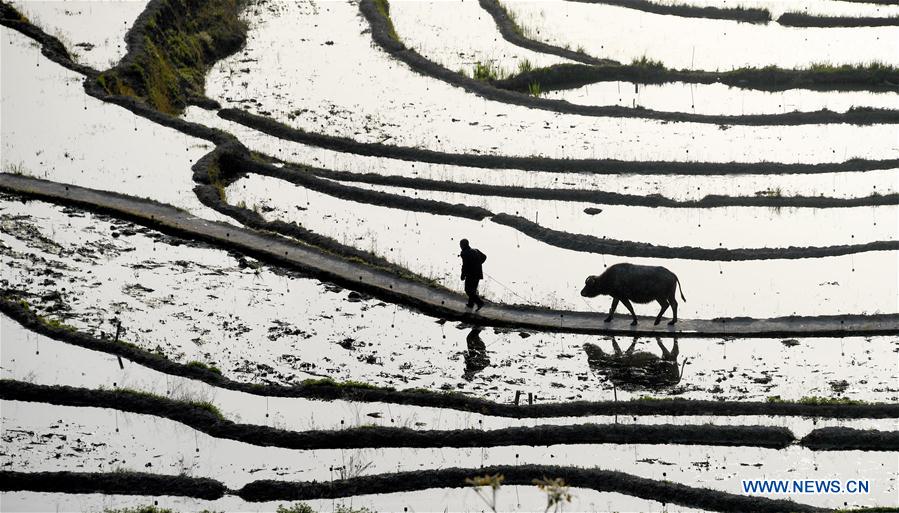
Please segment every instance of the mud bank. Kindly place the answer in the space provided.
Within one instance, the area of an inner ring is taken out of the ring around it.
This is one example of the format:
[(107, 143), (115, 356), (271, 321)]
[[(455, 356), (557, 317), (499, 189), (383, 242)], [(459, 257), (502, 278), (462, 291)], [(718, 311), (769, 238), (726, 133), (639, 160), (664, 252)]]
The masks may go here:
[(731, 20), (752, 23), (766, 23), (772, 19), (769, 10), (756, 8), (722, 8), (710, 6), (696, 6), (685, 4), (663, 4), (645, 0), (569, 0), (585, 3), (595, 3), (628, 8), (650, 13), (683, 17)]
[(790, 12), (782, 15), (777, 19), (777, 23), (787, 26), (798, 27), (868, 27), (899, 26), (899, 18), (895, 17), (855, 17), (845, 16), (835, 17), (809, 15), (804, 13), (794, 12)]
[[(622, 323), (603, 323), (594, 312), (560, 311), (495, 303), (474, 315), (465, 308), (465, 300), (461, 295), (355, 261), (337, 257), (322, 250), (232, 225), (199, 219), (167, 205), (112, 193), (7, 174), (0, 174), (0, 189), (22, 196), (34, 197), (59, 204), (73, 205), (102, 213), (109, 213), (170, 234), (197, 240), (241, 252), (270, 263), (296, 269), (315, 277), (323, 279), (434, 315), (480, 325), (509, 326), (561, 332), (619, 334), (672, 337), (687, 334), (699, 337), (747, 337), (816, 336), (837, 337), (896, 333), (899, 316), (891, 314), (799, 317), (795, 316), (764, 319), (740, 318), (718, 318), (710, 320), (682, 319), (676, 328), (668, 326), (649, 326), (648, 317), (638, 328)], [(214, 186), (206, 186), (210, 195), (216, 194)]]
[(483, 208), (398, 195), (348, 186), (322, 178), (330, 172), (323, 169), (288, 169), (245, 158), (240, 158), (233, 161), (233, 176), (238, 176), (242, 173), (253, 173), (284, 180), (299, 186), (331, 196), (356, 202), (390, 207), (409, 211), (422, 212), (466, 218), (480, 221), (495, 214)]
[(245, 43), (247, 26), (239, 17), (244, 0), (185, 1), (165, 0), (152, 0), (126, 35), (127, 53), (120, 63), (99, 75), (95, 82), (109, 94), (139, 98), (160, 111), (173, 114), (178, 113), (188, 104), (215, 104), (204, 99), (205, 76), (212, 64), (236, 51)]
[(441, 447), (493, 447), (517, 445), (549, 446), (559, 444), (666, 444), (784, 448), (796, 441), (794, 436), (787, 428), (767, 426), (667, 425), (610, 424), (554, 425), (504, 428), (492, 430), (469, 429), (440, 431), (393, 427), (360, 427), (334, 431), (291, 431), (260, 425), (240, 424), (224, 419), (208, 408), (163, 397), (123, 390), (98, 390), (57, 385), (49, 386), (10, 380), (0, 380), (0, 399), (45, 403), (64, 406), (108, 408), (170, 419), (217, 438), (224, 438), (259, 446), (268, 446), (300, 450), (403, 447), (418, 448)]
[(170, 476), (126, 471), (107, 473), (51, 472), (26, 473), (22, 472), (2, 471), (0, 475), (0, 491), (31, 491), (74, 494), (93, 493), (158, 496), (163, 495), (189, 497), (212, 500), (223, 497), (229, 490), (221, 483), (211, 479), (182, 476)]
[(463, 469), (455, 468), (432, 471), (406, 472), (362, 477), (325, 483), (293, 483), (281, 481), (258, 481), (250, 483), (234, 493), (248, 501), (280, 500), (300, 500), (344, 497), (372, 493), (386, 493), (434, 488), (454, 488), (466, 486), (465, 479), (477, 476), (500, 474), (505, 477), (504, 483), (509, 485), (532, 484), (534, 480), (546, 477), (563, 478), (566, 484), (578, 488), (588, 488), (600, 491), (610, 491), (657, 501), (716, 511), (794, 512), (823, 511), (818, 508), (790, 501), (742, 496), (701, 488), (643, 478), (624, 473), (594, 469), (579, 469), (568, 467), (536, 465), (494, 466), (475, 469)]
[(717, 248), (713, 249), (692, 247), (667, 247), (650, 244), (601, 238), (592, 235), (576, 234), (546, 228), (519, 216), (500, 213), (490, 218), (494, 222), (515, 228), (530, 237), (556, 247), (575, 251), (633, 257), (689, 259), (716, 261), (734, 261), (813, 258), (845, 255), (871, 251), (890, 251), (899, 250), (899, 241), (881, 241), (864, 244), (821, 247), (757, 248), (745, 248), (735, 249)]
[(508, 418), (539, 418), (599, 415), (710, 415), (725, 416), (748, 415), (797, 416), (825, 418), (899, 418), (899, 404), (829, 403), (699, 401), (682, 399), (552, 403), (521, 405), (498, 403), (457, 393), (441, 393), (417, 389), (401, 390), (358, 384), (341, 384), (327, 379), (296, 386), (260, 385), (235, 381), (203, 367), (177, 363), (157, 354), (133, 345), (95, 337), (66, 327), (48, 324), (20, 302), (0, 296), (0, 311), (28, 329), (58, 341), (123, 357), (145, 367), (171, 375), (194, 379), (218, 387), (261, 396), (306, 398), (327, 400), (342, 399), (363, 402), (377, 402), (452, 409)]
[(814, 450), (842, 450), (883, 451), (899, 451), (899, 431), (886, 431), (864, 430), (842, 427), (827, 427), (814, 430), (800, 440), (801, 445)]
[[(592, 66), (581, 64), (559, 64), (538, 69), (503, 80), (492, 82), (496, 87), (516, 91), (527, 90), (528, 83), (538, 82), (544, 90), (571, 89), (598, 82), (621, 81), (645, 84), (660, 84), (672, 82), (707, 84), (720, 83), (733, 87), (774, 92), (792, 89), (805, 89), (821, 91), (848, 91), (895, 92), (899, 73), (885, 68), (874, 68), (870, 70), (845, 66), (828, 71), (802, 70), (788, 70), (776, 68), (743, 68), (727, 72), (676, 70), (660, 67), (626, 65), (618, 66)], [(798, 124), (834, 122), (838, 119), (859, 124), (895, 122), (896, 111), (889, 109), (855, 108), (841, 114), (823, 110), (815, 112), (796, 112), (777, 115), (787, 119), (796, 118), (793, 122), (780, 124)]]
[(534, 480), (550, 476), (563, 478), (567, 484), (575, 488), (585, 488), (603, 492), (616, 492), (640, 498), (714, 511), (814, 512), (827, 510), (795, 502), (737, 495), (724, 492), (644, 478), (621, 472), (542, 465), (522, 465), (518, 466), (496, 466), (466, 469), (457, 468), (385, 474), (324, 482), (298, 482), (263, 480), (251, 482), (239, 490), (229, 490), (220, 482), (208, 479), (124, 472), (114, 473), (43, 472), (35, 473), (0, 471), (0, 490), (75, 493), (89, 493), (96, 492), (125, 495), (177, 495), (206, 499), (217, 499), (229, 493), (251, 502), (312, 500), (444, 488), (467, 488), (466, 479), (487, 474), (502, 474), (506, 485), (533, 485)]
[[(899, 123), (899, 111), (880, 109), (855, 109), (842, 113), (826, 111), (747, 115), (713, 115), (678, 112), (667, 112), (617, 106), (597, 106), (572, 104), (566, 101), (536, 97), (526, 94), (535, 82), (544, 90), (559, 89), (561, 83), (572, 82), (565, 87), (577, 87), (598, 81), (595, 76), (590, 79), (581, 76), (578, 83), (571, 77), (573, 70), (578, 70), (576, 74), (589, 76), (597, 70), (631, 68), (642, 69), (638, 66), (597, 66), (581, 64), (561, 64), (521, 74), (509, 79), (486, 82), (473, 79), (448, 69), (425, 58), (414, 50), (408, 48), (398, 39), (388, 16), (379, 10), (374, 0), (361, 0), (359, 9), (370, 25), (373, 39), (380, 48), (418, 73), (465, 89), (486, 99), (505, 103), (561, 113), (592, 116), (656, 119), (662, 121), (708, 123), (723, 125), (791, 125), (841, 123), (858, 124)], [(797, 76), (805, 73), (793, 70), (776, 70), (791, 75), (795, 81)], [(496, 17), (496, 10), (506, 12), (499, 6), (489, 12)], [(715, 82), (719, 81), (721, 73), (712, 73)], [(871, 81), (867, 73), (861, 73), (866, 77), (864, 83)], [(621, 77), (617, 80), (643, 82)], [(564, 80), (559, 77), (564, 74), (569, 77)]]
[(359, 142), (352, 139), (307, 132), (270, 119), (238, 109), (227, 108), (217, 112), (220, 117), (278, 138), (336, 151), (366, 156), (388, 158), (400, 160), (489, 169), (513, 169), (561, 173), (675, 175), (801, 174), (809, 174), (890, 169), (899, 167), (899, 159), (874, 160), (864, 159), (854, 159), (843, 162), (814, 164), (762, 162), (752, 163), (730, 162), (731, 163), (676, 161), (629, 161), (613, 159), (556, 159), (552, 158), (451, 153), (411, 147)]
[[(610, 192), (598, 190), (505, 186), (466, 182), (457, 182), (405, 176), (360, 173), (303, 167), (303, 171), (331, 180), (408, 188), (417, 190), (447, 192), (484, 196), (578, 202), (612, 205), (681, 208), (754, 207), (784, 208), (845, 208), (863, 206), (899, 205), (899, 194), (874, 195), (854, 198), (841, 198), (818, 196), (773, 196), (769, 195), (743, 196), (708, 195), (696, 200), (679, 200), (666, 197), (659, 194), (639, 195)], [(286, 164), (285, 169), (299, 168), (295, 165)]]
[[(666, 258), (726, 261), (814, 258), (837, 256), (874, 251), (899, 250), (899, 241), (878, 241), (862, 244), (821, 247), (774, 247), (731, 249), (726, 248), (672, 247), (572, 233), (547, 228), (519, 216), (502, 213), (494, 213), (484, 208), (418, 198), (347, 186), (319, 178), (314, 174), (333, 174), (325, 170), (290, 167), (277, 167), (237, 155), (222, 156), (219, 162), (219, 173), (229, 184), (233, 178), (253, 173), (287, 181), (296, 185), (342, 199), (408, 211), (467, 218), (480, 221), (489, 218), (495, 223), (511, 227), (532, 238), (560, 248), (592, 253), (631, 257)], [(243, 224), (293, 237), (296, 229), (283, 221), (258, 219), (255, 211), (216, 200), (215, 195), (205, 194), (205, 204), (222, 213), (229, 211)]]

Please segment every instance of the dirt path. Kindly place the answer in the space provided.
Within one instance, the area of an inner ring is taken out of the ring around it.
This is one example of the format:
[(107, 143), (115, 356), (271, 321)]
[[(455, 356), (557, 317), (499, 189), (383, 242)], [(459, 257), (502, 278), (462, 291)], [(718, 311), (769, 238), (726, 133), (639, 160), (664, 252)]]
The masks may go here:
[(899, 314), (792, 317), (766, 319), (724, 318), (709, 320), (681, 319), (675, 329), (666, 325), (653, 326), (649, 317), (643, 317), (639, 325), (632, 328), (624, 316), (605, 325), (600, 313), (563, 311), (491, 303), (475, 315), (465, 309), (465, 299), (458, 293), (434, 288), (424, 283), (400, 278), (388, 272), (375, 269), (281, 237), (223, 223), (205, 220), (171, 206), (133, 197), (5, 173), (0, 175), (0, 190), (122, 217), (162, 231), (245, 253), (275, 264), (289, 266), (342, 285), (374, 294), (384, 299), (417, 308), (429, 314), (482, 325), (507, 326), (553, 331), (669, 337), (673, 336), (712, 337), (730, 336), (747, 337), (882, 335), (899, 333)]

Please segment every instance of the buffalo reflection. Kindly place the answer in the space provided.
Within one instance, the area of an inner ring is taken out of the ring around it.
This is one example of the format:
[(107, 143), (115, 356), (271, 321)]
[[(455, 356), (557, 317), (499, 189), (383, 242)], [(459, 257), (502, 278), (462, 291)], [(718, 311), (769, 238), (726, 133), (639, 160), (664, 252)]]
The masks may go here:
[(647, 351), (635, 351), (637, 340), (636, 336), (626, 351), (622, 352), (615, 337), (611, 338), (614, 354), (605, 353), (597, 344), (587, 343), (582, 346), (587, 355), (589, 368), (610, 381), (617, 387), (629, 391), (645, 389), (659, 389), (674, 386), (681, 381), (685, 360), (679, 369), (677, 361), (679, 350), (676, 337), (670, 351), (665, 347), (660, 338), (655, 338), (662, 352), (661, 357)]

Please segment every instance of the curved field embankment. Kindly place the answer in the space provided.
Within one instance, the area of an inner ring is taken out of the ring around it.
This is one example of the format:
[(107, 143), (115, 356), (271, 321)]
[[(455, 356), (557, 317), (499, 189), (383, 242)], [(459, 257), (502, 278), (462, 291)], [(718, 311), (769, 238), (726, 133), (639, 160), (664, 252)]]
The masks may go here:
[[(230, 204), (212, 187), (203, 182), (211, 167), (215, 168), (222, 183), (227, 184), (248, 172), (272, 177), (343, 199), (402, 210), (452, 216), (478, 220), (489, 219), (498, 224), (512, 228), (531, 238), (559, 248), (581, 252), (630, 257), (683, 259), (707, 261), (735, 261), (820, 258), (879, 251), (899, 250), (899, 241), (879, 241), (860, 244), (818, 247), (754, 248), (724, 248), (672, 247), (572, 233), (547, 228), (522, 217), (505, 213), (494, 213), (483, 208), (416, 198), (338, 184), (295, 169), (290, 170), (246, 158), (243, 154), (218, 154), (219, 161), (202, 162), (195, 165), (195, 178), (200, 183), (198, 195), (205, 205), (248, 226), (305, 241), (309, 240), (311, 232), (294, 223), (267, 219), (259, 213), (244, 206)], [(335, 243), (329, 240), (315, 240), (316, 245), (327, 247)], [(346, 255), (350, 248), (341, 247), (334, 250)], [(356, 251), (352, 256), (372, 258)]]
[(550, 476), (563, 478), (569, 486), (624, 494), (651, 500), (716, 511), (798, 512), (803, 513), (827, 510), (791, 501), (752, 497), (644, 478), (621, 472), (556, 466), (522, 465), (464, 469), (457, 468), (384, 474), (323, 482), (296, 482), (265, 480), (251, 482), (238, 490), (231, 490), (216, 480), (129, 472), (95, 473), (69, 472), (42, 472), (32, 473), (0, 471), (0, 491), (24, 491), (70, 493), (100, 493), (130, 495), (168, 495), (215, 499), (231, 494), (251, 502), (326, 499), (381, 493), (404, 492), (434, 488), (467, 488), (466, 479), (487, 474), (502, 474), (506, 485), (532, 485), (535, 480)]
[(818, 16), (797, 12), (788, 12), (780, 16), (776, 21), (781, 25), (793, 27), (813, 27), (817, 28), (836, 27), (872, 27), (899, 26), (899, 17), (862, 17), (840, 16)]
[[(794, 70), (774, 67), (756, 68), (744, 68), (731, 71), (719, 72), (688, 70), (673, 70), (652, 62), (618, 65), (603, 65), (594, 57), (581, 53), (582, 59), (570, 58), (583, 64), (561, 64), (520, 74), (505, 80), (492, 82), (496, 87), (517, 91), (528, 91), (529, 84), (536, 82), (545, 90), (574, 88), (601, 81), (623, 81), (652, 84), (679, 82), (709, 84), (720, 83), (734, 87), (767, 91), (780, 91), (788, 89), (809, 89), (827, 91), (841, 91), (864, 90), (875, 92), (899, 92), (899, 70), (892, 67), (879, 65), (822, 67)], [(502, 36), (511, 43), (536, 51), (543, 51), (534, 46), (547, 44), (526, 38), (498, 0), (479, 0), (481, 4), (493, 18)], [(861, 108), (855, 116), (863, 119), (868, 116), (875, 120), (882, 115), (892, 118), (891, 111), (869, 112)], [(828, 115), (826, 110), (816, 113), (792, 113), (783, 115), (810, 114)], [(550, 48), (545, 53), (558, 54), (552, 49), (562, 49), (548, 44)]]
[[(762, 8), (699, 6), (684, 4), (664, 4), (649, 0), (567, 0), (575, 2), (601, 4), (626, 8), (654, 14), (676, 16), (680, 17), (731, 20), (741, 22), (764, 24), (774, 20), (769, 10)], [(894, 26), (899, 25), (899, 17), (839, 16), (815, 15), (797, 12), (786, 12), (776, 19), (777, 24), (794, 27), (871, 27)]]
[(736, 261), (815, 258), (838, 256), (871, 251), (886, 251), (899, 250), (899, 241), (880, 241), (862, 244), (819, 247), (757, 248), (722, 248), (668, 247), (645, 243), (602, 238), (591, 235), (570, 233), (544, 227), (523, 217), (501, 213), (490, 218), (493, 222), (514, 228), (532, 238), (559, 248), (582, 252), (632, 257), (685, 259), (715, 261)]
[(772, 20), (771, 12), (766, 9), (737, 7), (732, 8), (708, 6), (695, 6), (687, 4), (662, 4), (647, 0), (568, 0), (577, 2), (601, 4), (627, 8), (655, 14), (694, 18), (699, 18), (729, 20), (753, 23), (766, 23)]
[(180, 423), (214, 437), (234, 440), (249, 444), (299, 450), (402, 447), (415, 448), (450, 447), (493, 447), (517, 445), (597, 444), (663, 444), (764, 447), (783, 449), (797, 440), (787, 428), (768, 426), (661, 425), (613, 424), (550, 425), (528, 427), (514, 427), (491, 430), (472, 429), (456, 430), (424, 430), (395, 427), (360, 427), (336, 430), (291, 431), (267, 426), (236, 423), (223, 418), (210, 407), (128, 390), (100, 390), (56, 385), (50, 386), (0, 379), (0, 399), (70, 406), (105, 408), (166, 418)]
[(881, 431), (861, 430), (843, 427), (828, 427), (813, 430), (800, 441), (801, 445), (813, 450), (866, 450), (899, 451), (899, 431)]
[[(877, 109), (853, 109), (845, 113), (826, 111), (747, 115), (711, 115), (680, 112), (666, 112), (632, 107), (579, 105), (560, 100), (537, 97), (526, 94), (532, 84), (537, 83), (543, 90), (558, 89), (563, 82), (570, 88), (598, 81), (596, 75), (610, 72), (629, 74), (636, 72), (659, 75), (661, 68), (654, 66), (599, 66), (584, 64), (561, 64), (520, 74), (505, 80), (480, 81), (450, 70), (424, 57), (401, 42), (394, 29), (387, 10), (380, 9), (376, 0), (361, 0), (359, 9), (370, 25), (373, 40), (381, 49), (420, 74), (460, 87), (489, 100), (555, 112), (588, 116), (642, 118), (666, 121), (708, 123), (723, 125), (790, 125), (844, 123), (854, 124), (899, 123), (899, 110)], [(876, 78), (871, 70), (851, 67), (845, 72), (828, 72), (831, 85), (848, 85), (852, 88), (867, 88), (882, 87), (885, 79)], [(816, 83), (819, 73), (776, 69), (738, 70), (732, 74), (763, 85), (761, 78), (782, 75), (788, 76), (793, 83), (805, 81)], [(728, 82), (722, 79), (722, 72), (667, 72), (662, 75), (698, 73), (710, 82)], [(890, 69), (889, 76), (895, 79), (892, 83), (899, 84), (899, 70)], [(503, 7), (489, 11), (496, 17), (499, 10), (508, 18)], [(673, 81), (699, 81), (676, 79), (657, 79), (658, 82)]]
[(249, 483), (236, 493), (246, 500), (255, 501), (328, 499), (367, 494), (401, 492), (434, 488), (457, 488), (466, 486), (465, 479), (477, 476), (502, 474), (506, 485), (532, 485), (535, 479), (548, 477), (561, 478), (571, 487), (618, 493), (668, 503), (714, 511), (755, 512), (800, 512), (823, 511), (819, 508), (789, 501), (739, 495), (639, 477), (623, 472), (544, 465), (501, 465), (470, 469), (457, 468), (404, 472), (360, 477), (326, 483), (290, 482), (266, 480)]
[(281, 139), (346, 153), (400, 160), (488, 169), (512, 169), (558, 173), (667, 175), (685, 175), (802, 174), (880, 170), (899, 168), (899, 159), (853, 159), (843, 162), (810, 164), (800, 163), (756, 162), (751, 163), (735, 162), (648, 161), (629, 161), (613, 159), (559, 159), (543, 157), (510, 156), (454, 153), (444, 152), (420, 148), (361, 142), (347, 138), (307, 132), (263, 116), (256, 115), (240, 109), (226, 108), (217, 112), (220, 117)]
[(189, 477), (185, 475), (174, 476), (126, 471), (105, 473), (57, 472), (40, 472), (32, 473), (8, 471), (0, 471), (0, 491), (27, 491), (77, 494), (100, 493), (113, 495), (176, 496), (212, 500), (221, 498), (230, 491), (225, 485), (213, 479)]
[(206, 368), (177, 363), (162, 356), (130, 344), (100, 338), (62, 326), (48, 324), (21, 302), (15, 300), (15, 291), (5, 291), (0, 297), (0, 311), (29, 330), (62, 342), (122, 357), (142, 366), (171, 375), (197, 380), (221, 388), (262, 396), (391, 403), (415, 406), (444, 408), (506, 418), (538, 418), (625, 414), (634, 415), (699, 415), (722, 416), (750, 415), (793, 416), (828, 418), (899, 418), (899, 404), (829, 403), (762, 402), (735, 402), (681, 399), (552, 403), (517, 405), (494, 402), (461, 394), (433, 392), (419, 389), (405, 390), (337, 383), (329, 380), (314, 381), (295, 386), (261, 385), (235, 381)]
[(337, 171), (290, 164), (284, 164), (285, 173), (290, 171), (311, 173), (320, 177), (342, 182), (352, 182), (429, 191), (460, 193), (469, 195), (529, 199), (630, 206), (680, 208), (756, 207), (779, 208), (843, 208), (863, 206), (878, 206), (899, 205), (899, 193), (852, 198), (842, 198), (818, 196), (738, 196), (708, 195), (696, 200), (677, 200), (657, 194), (637, 195), (586, 189), (541, 188), (446, 181), (415, 177)]

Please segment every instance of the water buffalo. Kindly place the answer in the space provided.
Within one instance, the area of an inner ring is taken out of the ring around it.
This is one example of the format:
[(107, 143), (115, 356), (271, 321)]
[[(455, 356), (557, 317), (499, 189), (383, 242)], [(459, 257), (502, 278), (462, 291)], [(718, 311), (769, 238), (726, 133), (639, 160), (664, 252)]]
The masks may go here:
[[(672, 325), (677, 322), (677, 311), (676, 290), (680, 284), (676, 275), (662, 267), (636, 265), (625, 263), (620, 263), (611, 266), (599, 276), (589, 276), (581, 293), (582, 297), (595, 297), (601, 294), (612, 296), (613, 300), (609, 313), (603, 322), (610, 322), (619, 302), (623, 303), (633, 317), (631, 325), (638, 323), (631, 301), (642, 304), (656, 301), (661, 305), (661, 309), (653, 324), (657, 325), (670, 304), (674, 318), (667, 324)], [(686, 302), (681, 289), (681, 299)]]
[(657, 343), (663, 353), (661, 357), (646, 351), (635, 351), (637, 340), (635, 337), (628, 350), (622, 352), (616, 339), (612, 336), (612, 344), (614, 353), (606, 353), (597, 345), (590, 343), (585, 343), (583, 347), (587, 355), (589, 368), (598, 374), (605, 377), (620, 389), (631, 391), (643, 389), (657, 389), (670, 387), (679, 383), (683, 375), (683, 369), (686, 364), (686, 359), (679, 367), (677, 361), (679, 353), (678, 343), (676, 337), (670, 352), (663, 344), (660, 339), (656, 338)]

